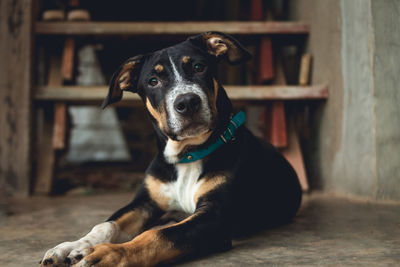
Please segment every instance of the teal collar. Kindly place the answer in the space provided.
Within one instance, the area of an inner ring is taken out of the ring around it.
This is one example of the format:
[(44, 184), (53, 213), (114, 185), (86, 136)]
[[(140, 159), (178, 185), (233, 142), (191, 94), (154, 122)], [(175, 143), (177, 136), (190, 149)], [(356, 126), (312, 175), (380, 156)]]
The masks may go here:
[(224, 144), (228, 142), (233, 138), (234, 138), (234, 134), (238, 127), (239, 127), (245, 122), (246, 118), (244, 112), (240, 111), (232, 118), (227, 128), (219, 137), (216, 141), (207, 147), (207, 148), (187, 153), (182, 157), (178, 163), (188, 163), (196, 161), (200, 159), (204, 158), (212, 153)]

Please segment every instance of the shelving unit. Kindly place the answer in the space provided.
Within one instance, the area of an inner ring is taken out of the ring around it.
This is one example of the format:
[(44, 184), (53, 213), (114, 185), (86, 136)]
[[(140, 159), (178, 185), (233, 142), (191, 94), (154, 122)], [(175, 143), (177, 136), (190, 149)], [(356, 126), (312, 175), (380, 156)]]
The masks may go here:
[[(328, 96), (328, 89), (327, 85), (301, 86), (251, 86), (229, 85), (224, 87), (231, 100), (236, 101), (260, 101), (283, 100), (317, 100), (326, 99)], [(108, 86), (85, 87), (79, 86), (63, 86), (59, 87), (39, 87), (35, 96), (36, 101), (56, 101), (61, 102), (84, 103), (90, 101), (92, 101), (100, 103), (108, 93)], [(122, 102), (139, 102), (141, 98), (136, 94), (125, 92)]]
[[(260, 40), (266, 37), (269, 41), (273, 38), (289, 37), (293, 40), (304, 41), (306, 36), (311, 32), (308, 24), (300, 22), (260, 21), (203, 21), (167, 22), (107, 22), (103, 21), (73, 22), (45, 22), (37, 21), (34, 26), (34, 34), (39, 38), (48, 38), (45, 40), (60, 39), (71, 39), (89, 36), (94, 36), (98, 40), (111, 37), (156, 36), (181, 36), (188, 36), (210, 31), (220, 31), (235, 36), (243, 36), (243, 38), (254, 38), (251, 40)], [(328, 98), (328, 86), (323, 84), (308, 86), (282, 85), (229, 85), (224, 84), (227, 94), (234, 103), (258, 104), (271, 103), (275, 101), (281, 102), (283, 108), (283, 101), (300, 101), (323, 100)], [(108, 93), (108, 86), (66, 86), (50, 85), (48, 86), (36, 86), (33, 95), (34, 101), (39, 105), (43, 105), (56, 109), (57, 105), (79, 105), (83, 104), (100, 105)], [(122, 106), (127, 105), (134, 106), (141, 105), (139, 95), (131, 93), (125, 93), (122, 101), (116, 104)], [(47, 177), (44, 182), (48, 186), (43, 186), (41, 192), (46, 192), (51, 178)], [(272, 49), (271, 41), (262, 43), (271, 45), (267, 49)], [(60, 125), (63, 130), (67, 131), (64, 126)], [(65, 138), (61, 135), (58, 139)], [(297, 146), (297, 150), (301, 149)]]
[[(309, 25), (301, 22), (266, 22), (240, 21), (225, 21), (217, 22), (212, 22), (37, 22), (35, 26), (35, 31), (36, 35), (101, 35), (99, 36), (115, 35), (190, 35), (212, 30), (235, 35), (304, 35), (308, 34), (310, 30)], [(328, 98), (328, 89), (326, 85), (306, 86), (239, 86), (229, 85), (225, 87), (232, 100), (255, 101), (280, 100), (300, 100), (323, 99)], [(80, 87), (71, 86), (58, 88), (45, 87), (37, 88), (34, 98), (39, 101), (58, 101), (77, 102), (98, 101), (102, 100), (107, 93), (107, 87)], [(124, 101), (138, 101), (139, 97), (133, 94), (126, 94)]]
[[(52, 175), (56, 154), (64, 149), (68, 128), (68, 106), (73, 105), (88, 104), (99, 105), (107, 93), (107, 86), (94, 87), (62, 86), (66, 76), (58, 73), (51, 80), (45, 70), (58, 68), (60, 61), (67, 62), (62, 70), (72, 76), (77, 48), (84, 43), (119, 42), (142, 40), (139, 46), (149, 42), (171, 43), (177, 39), (207, 31), (221, 31), (238, 37), (253, 48), (254, 55), (265, 62), (267, 66), (250, 66), (269, 71), (260, 79), (251, 84), (273, 83), (271, 76), (277, 77), (273, 64), (275, 48), (288, 43), (302, 46), (311, 30), (308, 24), (297, 22), (266, 21), (264, 20), (285, 17), (272, 14), (264, 7), (259, 7), (264, 1), (241, 1), (248, 6), (259, 3), (252, 8), (241, 8), (239, 1), (233, 1), (221, 9), (213, 8), (210, 16), (207, 10), (196, 7), (197, 14), (184, 17), (191, 19), (238, 19), (242, 21), (219, 21), (151, 22), (147, 21), (133, 22), (100, 21), (110, 19), (148, 19), (146, 14), (137, 17), (125, 11), (125, 16), (120, 16), (120, 6), (104, 1), (102, 8), (91, 7), (90, 11), (93, 21), (83, 22), (50, 22), (40, 21), (45, 10), (59, 7), (48, 3), (54, 1), (29, 1), (15, 0), (9, 9), (3, 7), (1, 19), (2, 25), (10, 25), (1, 29), (3, 40), (13, 40), (3, 42), (2, 53), (7, 62), (1, 74), (3, 85), (0, 95), (4, 102), (0, 118), (8, 123), (1, 132), (0, 139), (3, 155), (1, 167), (7, 174), (6, 184), (12, 194), (26, 196), (30, 192), (46, 194), (51, 190), (50, 181)], [(302, 101), (306, 104), (312, 101), (320, 101), (328, 98), (328, 85), (294, 86), (281, 85), (263, 86), (238, 86), (225, 83), (224, 86), (232, 100), (237, 102), (254, 103), (267, 106), (274, 102), (280, 102), (282, 108), (284, 101)], [(134, 94), (125, 93), (121, 104), (134, 105), (140, 103), (139, 98)], [(32, 182), (30, 175), (38, 170), (45, 170), (46, 174), (40, 175), (36, 174)], [(39, 191), (30, 187), (37, 183), (43, 188)], [(44, 186), (38, 183), (38, 177), (44, 180)], [(179, 19), (176, 15), (164, 17)], [(251, 70), (246, 75), (246, 79), (252, 75)], [(69, 62), (61, 60), (64, 56), (68, 58)], [(66, 84), (73, 84), (73, 77)], [(70, 9), (61, 8), (62, 13)], [(232, 78), (237, 74), (231, 70)], [(37, 86), (45, 84), (48, 79), (48, 86)], [(264, 50), (271, 53), (259, 53)], [(157, 19), (159, 16), (148, 16)], [(113, 7), (108, 11), (107, 6)], [(149, 8), (148, 12), (155, 11)]]
[(309, 34), (309, 25), (299, 22), (244, 22), (224, 21), (222, 22), (37, 22), (35, 28), (36, 34), (41, 35), (154, 35), (158, 34), (173, 35), (177, 34), (188, 35), (209, 31), (219, 31), (230, 34), (239, 35), (291, 34)]

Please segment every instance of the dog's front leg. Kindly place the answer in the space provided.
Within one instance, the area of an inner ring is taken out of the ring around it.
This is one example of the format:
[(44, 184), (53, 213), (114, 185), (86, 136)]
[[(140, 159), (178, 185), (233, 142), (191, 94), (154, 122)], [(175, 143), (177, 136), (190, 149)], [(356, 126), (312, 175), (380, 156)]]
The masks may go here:
[(131, 241), (120, 244), (101, 244), (91, 249), (91, 253), (84, 258), (75, 267), (86, 267), (93, 266), (100, 267), (113, 266), (117, 267), (128, 266), (153, 266), (159, 263), (171, 262), (183, 256), (198, 253), (204, 253), (225, 250), (231, 248), (230, 228), (224, 222), (220, 208), (216, 208), (212, 203), (206, 200), (202, 200), (194, 214), (179, 223), (157, 229), (153, 229), (146, 231), (139, 235)]
[(56, 266), (68, 266), (78, 262), (89, 253), (89, 248), (102, 243), (120, 243), (128, 241), (146, 229), (146, 225), (151, 223), (153, 219), (157, 219), (162, 213), (161, 209), (156, 206), (150, 199), (147, 188), (142, 186), (131, 203), (118, 211), (110, 217), (108, 221), (97, 225), (86, 235), (80, 239), (75, 241), (62, 243), (51, 249), (46, 252), (44, 257), (41, 262), (41, 266), (51, 267)]

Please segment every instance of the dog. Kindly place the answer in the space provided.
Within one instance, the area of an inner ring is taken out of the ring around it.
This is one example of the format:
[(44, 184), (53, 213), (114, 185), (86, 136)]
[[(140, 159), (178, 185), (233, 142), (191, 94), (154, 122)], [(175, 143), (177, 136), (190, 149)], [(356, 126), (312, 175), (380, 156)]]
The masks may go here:
[[(233, 65), (251, 59), (250, 53), (233, 37), (219, 32), (207, 32), (189, 38), (182, 43), (151, 53), (132, 57), (122, 64), (112, 77), (108, 95), (102, 104), (103, 108), (122, 99), (124, 91), (137, 93), (143, 101), (151, 119), (157, 136), (158, 152), (146, 171), (144, 181), (131, 203), (116, 212), (105, 222), (98, 224), (85, 236), (75, 242), (64, 242), (45, 253), (41, 266), (58, 266), (71, 265), (79, 267), (96, 266), (152, 266), (162, 263), (170, 263), (185, 257), (229, 250), (232, 246), (232, 238), (255, 230), (290, 222), (297, 212), (301, 203), (302, 193), (295, 170), (273, 146), (258, 139), (244, 126), (245, 116), (242, 111), (234, 115), (232, 105), (224, 89), (218, 81), (217, 66), (222, 59)], [(173, 224), (156, 227), (157, 221), (170, 211), (180, 211), (188, 214), (186, 218)]]

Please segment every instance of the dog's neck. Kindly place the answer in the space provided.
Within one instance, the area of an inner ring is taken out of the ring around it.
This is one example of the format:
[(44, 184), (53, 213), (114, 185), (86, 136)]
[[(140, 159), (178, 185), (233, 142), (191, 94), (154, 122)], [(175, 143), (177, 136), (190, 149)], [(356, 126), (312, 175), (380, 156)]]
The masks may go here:
[(186, 152), (188, 147), (196, 147), (206, 143), (212, 134), (212, 132), (208, 132), (193, 138), (188, 138), (181, 141), (177, 141), (170, 139), (168, 139), (164, 148), (163, 154), (165, 159), (167, 162), (172, 164), (177, 163), (180, 159), (185, 150)]

